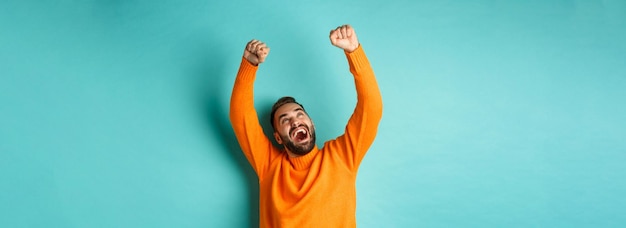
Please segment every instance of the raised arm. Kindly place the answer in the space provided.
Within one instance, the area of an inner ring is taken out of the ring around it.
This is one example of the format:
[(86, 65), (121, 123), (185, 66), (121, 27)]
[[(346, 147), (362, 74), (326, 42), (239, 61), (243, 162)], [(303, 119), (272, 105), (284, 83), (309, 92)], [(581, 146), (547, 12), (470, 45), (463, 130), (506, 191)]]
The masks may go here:
[(330, 40), (333, 45), (343, 49), (349, 64), (350, 70), (354, 77), (357, 96), (357, 103), (355, 109), (346, 126), (344, 134), (340, 136), (335, 140), (329, 142), (329, 146), (346, 158), (347, 165), (352, 169), (357, 169), (362, 159), (374, 140), (377, 133), (378, 125), (382, 116), (382, 99), (379, 88), (377, 84), (373, 70), (357, 38), (356, 31), (349, 25), (344, 25), (338, 27), (330, 32)]
[(230, 104), (230, 120), (241, 149), (259, 177), (260, 179), (268, 164), (271, 155), (272, 147), (271, 141), (266, 137), (259, 122), (257, 113), (254, 107), (254, 102), (253, 87), (257, 69), (259, 64), (264, 62), (270, 50), (263, 42), (256, 40), (252, 40), (246, 45), (243, 56), (233, 89)]

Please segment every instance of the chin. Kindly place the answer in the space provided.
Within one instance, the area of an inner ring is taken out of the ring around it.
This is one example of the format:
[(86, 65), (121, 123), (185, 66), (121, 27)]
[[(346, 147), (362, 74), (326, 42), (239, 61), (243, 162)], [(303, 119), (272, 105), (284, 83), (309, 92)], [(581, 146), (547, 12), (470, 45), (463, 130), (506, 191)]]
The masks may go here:
[[(309, 137), (307, 141), (301, 143), (297, 143), (293, 141), (289, 135), (282, 135), (280, 136), (284, 144), (284, 148), (294, 154), (299, 155), (305, 155), (311, 152), (315, 145), (316, 140), (316, 136), (314, 128), (311, 128), (309, 133)], [(308, 126), (306, 130), (309, 130)]]
[(312, 150), (315, 146), (315, 136), (316, 135), (312, 134), (311, 139), (307, 142), (303, 144), (297, 145), (292, 141), (291, 140), (287, 140), (285, 147), (287, 149), (293, 153), (299, 155), (305, 155), (312, 151)]

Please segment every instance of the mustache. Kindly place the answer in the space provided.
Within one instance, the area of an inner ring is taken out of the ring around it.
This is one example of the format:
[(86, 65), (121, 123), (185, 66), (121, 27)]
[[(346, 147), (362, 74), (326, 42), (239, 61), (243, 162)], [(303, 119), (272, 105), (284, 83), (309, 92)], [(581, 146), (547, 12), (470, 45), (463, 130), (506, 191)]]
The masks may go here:
[(292, 127), (289, 132), (289, 135), (292, 135), (295, 130), (300, 127), (305, 127), (308, 132), (309, 130), (308, 126), (305, 125), (305, 124), (301, 124), (295, 127)]

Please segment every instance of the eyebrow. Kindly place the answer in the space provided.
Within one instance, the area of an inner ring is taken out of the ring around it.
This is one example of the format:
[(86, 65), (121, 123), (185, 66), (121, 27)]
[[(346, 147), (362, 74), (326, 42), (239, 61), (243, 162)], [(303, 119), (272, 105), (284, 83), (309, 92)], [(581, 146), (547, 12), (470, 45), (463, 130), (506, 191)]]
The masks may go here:
[[(285, 113), (281, 114), (278, 118), (278, 121), (281, 121), (282, 118), (288, 115), (287, 113)], [(304, 111), (301, 107), (297, 107), (299, 108), (295, 108), (294, 110), (291, 111), (293, 112)]]

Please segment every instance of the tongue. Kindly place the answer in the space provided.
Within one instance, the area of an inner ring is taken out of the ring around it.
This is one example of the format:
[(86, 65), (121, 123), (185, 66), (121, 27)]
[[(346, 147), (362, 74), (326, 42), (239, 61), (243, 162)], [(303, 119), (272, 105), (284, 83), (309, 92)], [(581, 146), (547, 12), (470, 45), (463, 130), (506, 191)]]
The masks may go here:
[(306, 138), (306, 134), (303, 132), (299, 132), (298, 134), (297, 132), (296, 139), (299, 141), (301, 141)]

